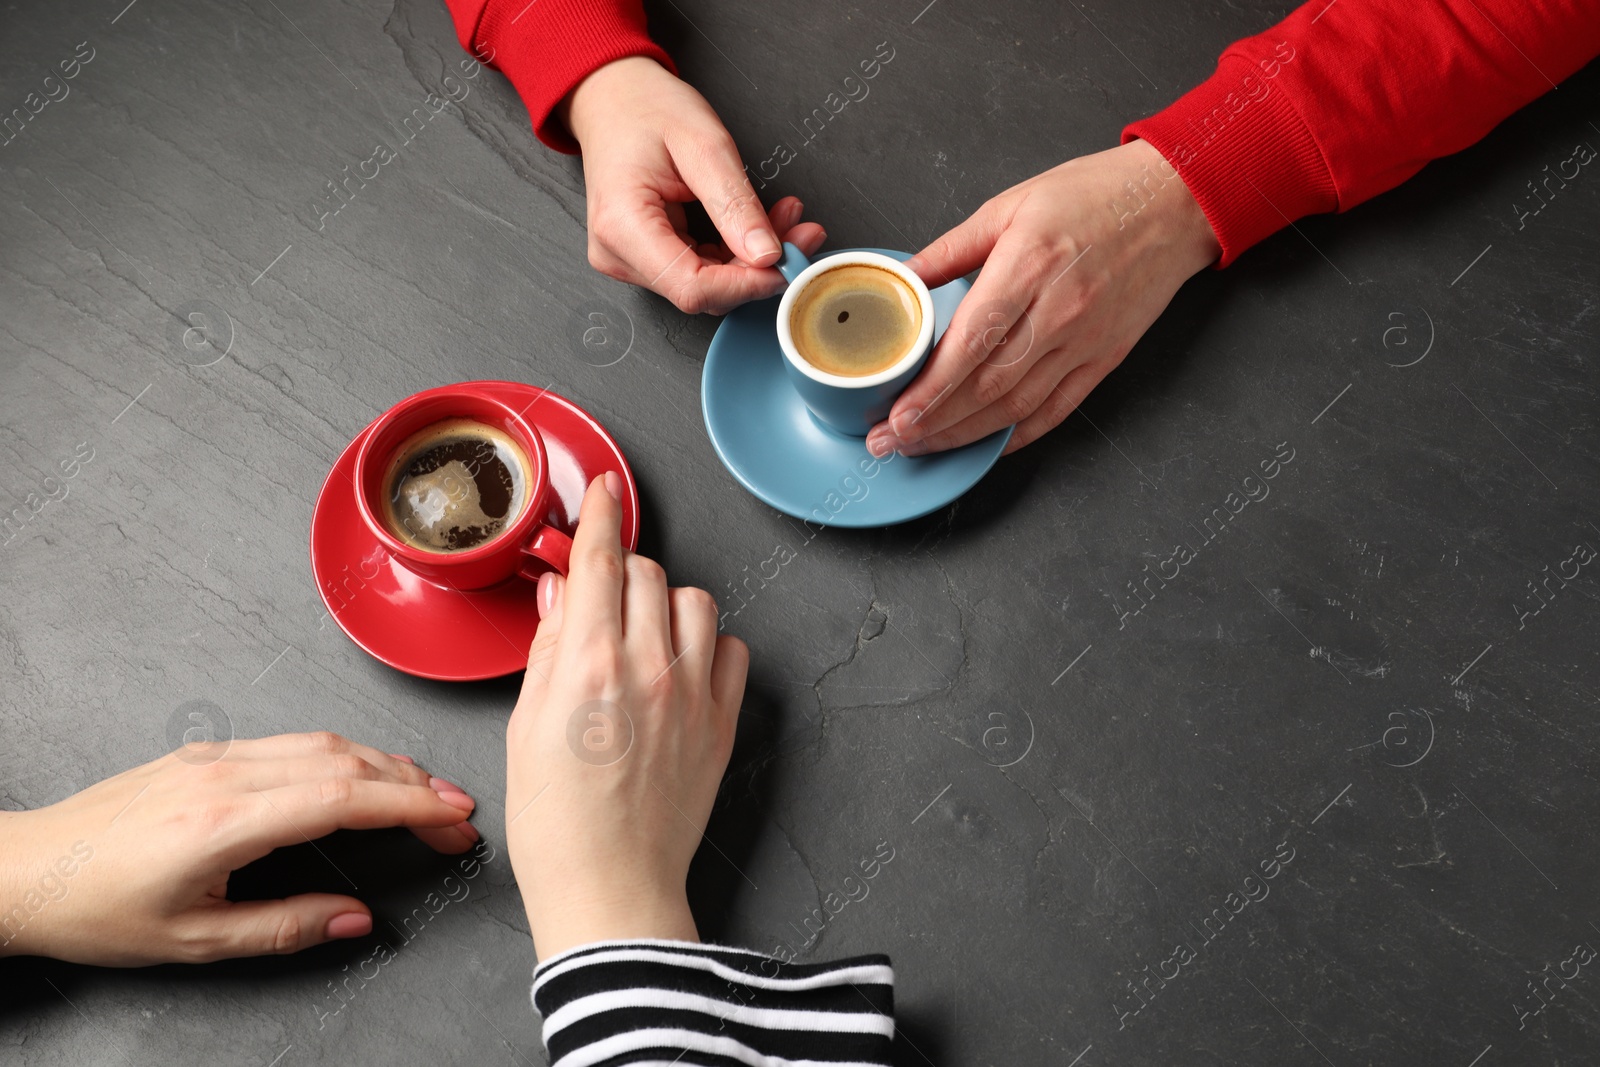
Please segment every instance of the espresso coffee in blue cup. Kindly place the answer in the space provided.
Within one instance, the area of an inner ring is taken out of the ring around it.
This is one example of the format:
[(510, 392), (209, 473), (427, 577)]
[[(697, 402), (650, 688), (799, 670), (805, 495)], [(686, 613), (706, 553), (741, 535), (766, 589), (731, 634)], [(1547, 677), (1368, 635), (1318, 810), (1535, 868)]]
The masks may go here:
[(860, 251), (837, 253), (811, 263), (795, 245), (784, 243), (784, 254), (777, 266), (789, 282), (777, 313), (777, 331), (788, 377), (816, 421), (843, 434), (862, 437), (887, 416), (895, 400), (920, 371), (933, 346), (935, 315), (928, 287), (899, 261), (875, 252)]

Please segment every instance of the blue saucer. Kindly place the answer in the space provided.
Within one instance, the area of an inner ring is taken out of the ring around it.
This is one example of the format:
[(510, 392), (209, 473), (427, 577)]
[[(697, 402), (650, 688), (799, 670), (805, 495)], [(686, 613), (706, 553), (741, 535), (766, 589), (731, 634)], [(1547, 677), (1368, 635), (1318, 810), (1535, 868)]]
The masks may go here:
[[(866, 450), (864, 439), (842, 435), (816, 423), (788, 380), (776, 334), (776, 314), (780, 297), (744, 305), (725, 317), (708, 349), (702, 376), (702, 409), (710, 441), (726, 467), (752, 494), (783, 513), (817, 524), (853, 528), (884, 527), (920, 517), (952, 503), (980, 480), (1000, 456), (1013, 431), (1009, 427), (960, 449), (919, 457), (893, 455), (879, 461)], [(970, 284), (959, 279), (931, 291), (936, 318), (935, 339), (942, 335)], [(868, 249), (905, 261), (910, 254), (882, 249)]]

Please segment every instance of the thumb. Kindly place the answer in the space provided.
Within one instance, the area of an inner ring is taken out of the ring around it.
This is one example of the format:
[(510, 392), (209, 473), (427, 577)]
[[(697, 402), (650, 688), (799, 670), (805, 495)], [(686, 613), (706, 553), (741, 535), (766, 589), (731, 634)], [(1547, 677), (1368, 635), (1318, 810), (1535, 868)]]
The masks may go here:
[(747, 264), (764, 268), (776, 263), (781, 254), (779, 239), (746, 174), (735, 143), (727, 132), (719, 129), (715, 134), (698, 138), (673, 153), (675, 163), (684, 182), (699, 200), (732, 253)]
[(548, 627), (551, 636), (557, 634), (560, 628), (565, 578), (560, 572), (550, 571), (541, 575), (538, 582), (536, 598), (541, 620), (538, 632), (542, 636)]
[(547, 572), (539, 577), (536, 599), (541, 619), (529, 652), (528, 670), (524, 680), (524, 690), (530, 685), (548, 682), (554, 658), (556, 645), (560, 634), (564, 600), (565, 577), (555, 572)]
[(906, 262), (905, 266), (917, 274), (931, 288), (936, 288), (977, 269), (983, 265), (1006, 226), (1008, 220), (993, 207), (994, 201), (990, 201), (963, 222), (932, 242)]
[(215, 909), (200, 923), (201, 961), (297, 952), (328, 941), (366, 936), (373, 928), (371, 913), (363, 903), (351, 897), (331, 894), (309, 893), (278, 900), (237, 902)]

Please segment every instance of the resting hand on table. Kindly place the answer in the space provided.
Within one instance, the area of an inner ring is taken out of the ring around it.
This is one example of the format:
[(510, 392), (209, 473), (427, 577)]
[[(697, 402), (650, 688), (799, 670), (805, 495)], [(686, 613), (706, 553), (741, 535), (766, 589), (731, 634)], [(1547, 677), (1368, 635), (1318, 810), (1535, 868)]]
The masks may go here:
[(464, 853), (479, 837), (465, 820), (474, 802), (458, 789), (409, 762), (326, 733), (277, 736), (210, 747), (192, 746), (105, 780), (50, 807), (0, 816), (0, 955), (41, 955), (90, 965), (131, 966), (293, 952), (328, 940), (363, 936), (372, 930), (371, 912), (359, 900), (338, 894), (308, 893), (282, 900), (230, 902), (225, 895), (230, 873), (280, 847), (322, 837), (336, 830), (407, 826), (441, 853)]
[[(785, 283), (773, 265), (781, 255), (780, 240), (792, 242), (809, 255), (819, 249), (826, 235), (816, 223), (800, 223), (802, 204), (788, 196), (764, 212), (744, 169), (735, 143), (711, 107), (698, 92), (651, 59), (637, 56), (616, 60), (587, 76), (564, 103), (564, 119), (581, 147), (586, 188), (589, 259), (594, 268), (615, 279), (648, 287), (687, 312), (721, 314), (746, 301), (776, 295)], [(697, 244), (687, 232), (683, 203), (699, 200), (724, 240), (719, 244)]]
[(1164, 309), (1185, 280), (1217, 259), (1221, 250), (1204, 215), (1183, 182), (1153, 147), (1142, 141), (1072, 160), (999, 194), (906, 263), (933, 287), (983, 267), (922, 373), (898, 399), (889, 417), (872, 430), (867, 445), (875, 455), (915, 455), (958, 447), (1015, 423), (1008, 453), (1030, 443), (1061, 422), (1123, 358)]
[(686, 894), (686, 878), (730, 755), (748, 666), (748, 652), (742, 641), (718, 634), (718, 614), (711, 595), (693, 588), (669, 588), (659, 564), (620, 548), (620, 482), (614, 474), (595, 480), (584, 499), (567, 578), (546, 574), (538, 590), (542, 614), (520, 697), (507, 728), (507, 849), (522, 892), (537, 953), (543, 960), (574, 946), (601, 940), (651, 938), (698, 941)]

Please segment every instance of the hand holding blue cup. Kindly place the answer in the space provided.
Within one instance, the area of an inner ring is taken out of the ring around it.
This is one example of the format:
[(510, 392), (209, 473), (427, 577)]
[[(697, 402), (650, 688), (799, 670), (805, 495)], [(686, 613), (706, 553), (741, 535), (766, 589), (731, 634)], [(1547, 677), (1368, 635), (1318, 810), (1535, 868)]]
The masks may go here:
[(793, 244), (784, 243), (784, 256), (776, 265), (790, 283), (779, 305), (776, 327), (788, 377), (816, 421), (837, 432), (861, 438), (887, 415), (897, 397), (919, 373), (933, 347), (935, 316), (931, 295), (923, 281), (891, 256), (861, 251), (835, 254), (811, 263)]

